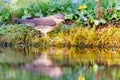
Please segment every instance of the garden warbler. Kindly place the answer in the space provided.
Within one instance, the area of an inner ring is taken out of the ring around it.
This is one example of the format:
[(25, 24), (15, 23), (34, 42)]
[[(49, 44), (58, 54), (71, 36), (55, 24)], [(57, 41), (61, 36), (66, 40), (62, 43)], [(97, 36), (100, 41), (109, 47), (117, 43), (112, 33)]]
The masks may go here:
[(33, 26), (36, 30), (41, 31), (41, 33), (42, 33), (46, 36), (44, 37), (48, 37), (47, 33), (57, 28), (61, 22), (64, 22), (65, 18), (64, 19), (64, 15), (59, 13), (60, 14), (56, 14), (46, 17), (39, 18), (27, 19), (20, 19), (14, 18), (14, 20), (13, 21), (17, 23), (21, 23), (25, 24), (29, 26)]

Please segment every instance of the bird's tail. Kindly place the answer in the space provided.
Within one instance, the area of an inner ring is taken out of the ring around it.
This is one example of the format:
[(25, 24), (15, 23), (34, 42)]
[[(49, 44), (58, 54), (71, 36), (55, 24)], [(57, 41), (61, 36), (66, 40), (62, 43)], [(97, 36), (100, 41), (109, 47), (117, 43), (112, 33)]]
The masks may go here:
[(15, 24), (15, 23), (19, 24), (22, 23), (22, 20), (17, 18), (16, 15), (17, 14), (14, 14), (12, 19), (12, 23)]
[(13, 18), (12, 23), (15, 24), (15, 23), (20, 24), (21, 22), (21, 20), (17, 18)]

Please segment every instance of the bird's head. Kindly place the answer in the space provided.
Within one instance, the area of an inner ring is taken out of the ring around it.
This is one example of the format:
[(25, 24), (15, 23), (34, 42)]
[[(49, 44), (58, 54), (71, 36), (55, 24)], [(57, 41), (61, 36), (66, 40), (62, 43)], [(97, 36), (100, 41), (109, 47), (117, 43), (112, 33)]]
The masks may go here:
[(53, 15), (54, 20), (58, 23), (60, 23), (65, 21), (64, 15), (59, 13), (60, 14), (57, 14)]

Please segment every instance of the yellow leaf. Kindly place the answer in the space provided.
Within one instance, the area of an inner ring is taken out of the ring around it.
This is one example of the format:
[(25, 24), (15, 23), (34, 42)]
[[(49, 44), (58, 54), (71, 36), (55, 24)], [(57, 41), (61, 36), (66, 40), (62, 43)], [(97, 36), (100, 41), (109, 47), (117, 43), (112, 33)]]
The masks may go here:
[(81, 5), (83, 6), (79, 6), (79, 10), (80, 8), (82, 10), (87, 8), (87, 6), (85, 5)]
[(78, 80), (85, 80), (85, 77), (83, 76), (78, 76)]

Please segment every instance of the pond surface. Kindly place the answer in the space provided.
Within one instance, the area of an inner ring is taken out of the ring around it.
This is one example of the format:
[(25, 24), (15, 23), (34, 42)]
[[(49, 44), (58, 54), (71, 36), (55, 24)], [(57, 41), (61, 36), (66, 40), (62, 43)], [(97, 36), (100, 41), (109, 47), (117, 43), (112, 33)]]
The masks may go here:
[(120, 80), (120, 49), (118, 48), (98, 49), (100, 48), (59, 48), (53, 47), (49, 48), (33, 48), (35, 47), (27, 48), (17, 48), (11, 47), (13, 48), (7, 47), (0, 47), (0, 80)]

